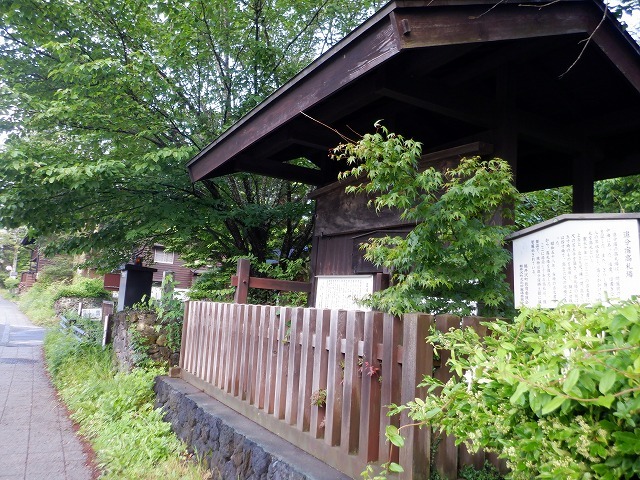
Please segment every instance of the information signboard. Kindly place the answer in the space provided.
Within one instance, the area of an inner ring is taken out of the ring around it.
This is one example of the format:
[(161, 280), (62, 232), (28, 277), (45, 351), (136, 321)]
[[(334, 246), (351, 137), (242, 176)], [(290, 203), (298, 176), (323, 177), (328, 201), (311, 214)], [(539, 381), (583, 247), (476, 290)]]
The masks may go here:
[(371, 310), (358, 304), (357, 300), (369, 294), (373, 293), (374, 283), (374, 275), (339, 275), (334, 276), (316, 276), (316, 291), (315, 308), (354, 310), (368, 311)]
[(634, 295), (640, 295), (640, 269), (639, 214), (594, 214), (590, 215), (564, 215), (512, 235), (513, 245), (515, 307), (535, 307), (552, 308), (561, 303), (591, 304), (609, 299), (627, 299)]

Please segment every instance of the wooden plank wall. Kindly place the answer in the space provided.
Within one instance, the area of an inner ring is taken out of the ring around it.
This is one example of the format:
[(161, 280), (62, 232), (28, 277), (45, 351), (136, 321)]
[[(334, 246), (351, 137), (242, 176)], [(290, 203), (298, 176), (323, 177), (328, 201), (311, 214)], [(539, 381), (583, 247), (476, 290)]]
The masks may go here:
[[(483, 330), (477, 318), (462, 319), (453, 316), (407, 315), (402, 319), (376, 312), (369, 312), (232, 304), (192, 301), (186, 307), (180, 365), (183, 377), (243, 414), (348, 475), (358, 477), (368, 462), (400, 461), (406, 472), (401, 478), (429, 478), (430, 429), (403, 428), (407, 446), (399, 452), (385, 441), (384, 432), (387, 424), (404, 425), (411, 423), (407, 417), (388, 417), (386, 405), (408, 401), (425, 394), (415, 388), (425, 374), (433, 374), (442, 380), (447, 380), (447, 369), (434, 362), (432, 346), (423, 341), (433, 324), (442, 330), (467, 326)], [(483, 454), (472, 456), (456, 446), (452, 438), (438, 439), (436, 469), (447, 478), (456, 478), (462, 463), (481, 466), (485, 458)], [(320, 406), (311, 404), (320, 391), (326, 391), (326, 403)], [(446, 361), (447, 353), (440, 352), (441, 358)]]

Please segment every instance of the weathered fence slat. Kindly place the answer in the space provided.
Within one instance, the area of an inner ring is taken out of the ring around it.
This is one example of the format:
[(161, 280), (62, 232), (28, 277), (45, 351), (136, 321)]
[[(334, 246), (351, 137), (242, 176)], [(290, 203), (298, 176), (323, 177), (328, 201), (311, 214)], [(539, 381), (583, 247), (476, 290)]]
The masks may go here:
[(300, 370), (298, 396), (298, 406), (296, 426), (301, 431), (309, 431), (310, 427), (312, 381), (314, 361), (313, 352), (313, 333), (315, 329), (317, 311), (310, 309), (304, 309), (303, 313), (302, 324), (300, 352)]
[(253, 400), (253, 404), (260, 409), (264, 408), (265, 388), (265, 383), (269, 381), (266, 377), (267, 372), (266, 367), (267, 345), (268, 325), (267, 308), (262, 306), (257, 306), (256, 311), (256, 315), (258, 318), (258, 339), (256, 357), (256, 378), (255, 395)]
[(289, 326), (291, 322), (291, 308), (281, 308), (277, 324), (278, 325), (277, 334), (277, 354), (276, 361), (275, 384), (274, 415), (279, 419), (284, 419), (285, 412), (286, 378), (287, 373), (284, 366), (288, 365), (289, 351)]
[(381, 405), (380, 401), (381, 385), (381, 372), (375, 350), (377, 345), (382, 344), (382, 314), (377, 312), (366, 312), (364, 320), (362, 360), (363, 364), (362, 385), (362, 407), (360, 411), (359, 454), (364, 464), (378, 459), (380, 431), (379, 424)]
[[(425, 341), (430, 332), (434, 319), (432, 315), (412, 314), (405, 314), (403, 318), (403, 353), (401, 402), (406, 403), (424, 395), (424, 389), (415, 388), (422, 380), (425, 374), (431, 374), (433, 369), (433, 346)], [(430, 429), (413, 426), (405, 429), (405, 448), (400, 450), (400, 462), (403, 466), (404, 472), (400, 478), (413, 479), (428, 479), (430, 475), (430, 457), (422, 453), (431, 451), (431, 442)], [(411, 425), (412, 421), (405, 410), (401, 415), (400, 421), (402, 425)]]
[(347, 312), (342, 310), (332, 310), (329, 329), (329, 339), (327, 347), (328, 351), (327, 399), (326, 415), (325, 420), (325, 434), (324, 439), (326, 444), (333, 446), (340, 445), (342, 402), (342, 370), (344, 365), (341, 352), (341, 341), (345, 334), (346, 320)]
[(264, 409), (268, 414), (272, 414), (274, 411), (275, 391), (274, 384), (277, 355), (276, 351), (277, 347), (277, 322), (276, 311), (274, 307), (266, 307), (268, 310), (268, 328), (267, 351), (267, 362), (266, 366), (267, 370), (265, 389), (265, 404)]
[(255, 403), (258, 363), (258, 347), (260, 338), (258, 334), (259, 330), (259, 324), (260, 320), (259, 313), (259, 307), (256, 305), (250, 305), (250, 315), (249, 319), (250, 325), (248, 336), (249, 336), (249, 348), (247, 368), (248, 368), (247, 377), (247, 396), (246, 398), (251, 405), (256, 404)]
[(343, 452), (347, 454), (357, 452), (358, 446), (359, 415), (358, 411), (360, 406), (360, 369), (358, 351), (358, 346), (362, 337), (362, 333), (364, 312), (358, 311), (348, 311), (347, 315), (343, 377), (343, 393), (341, 435), (341, 447)]
[(289, 353), (287, 369), (285, 420), (287, 424), (292, 425), (297, 423), (297, 418), (299, 398), (299, 388), (300, 366), (301, 355), (299, 341), (299, 334), (302, 328), (302, 317), (303, 309), (294, 307), (291, 311), (291, 319), (288, 327), (289, 343)]
[[(436, 451), (436, 466), (438, 473), (447, 478), (452, 478), (457, 477), (458, 469), (458, 453), (459, 449), (455, 442), (455, 437), (441, 433), (438, 436), (438, 447)], [(445, 384), (451, 377), (451, 373), (449, 369), (446, 365), (451, 356), (449, 350), (439, 350), (439, 365), (434, 371), (434, 377)], [(452, 315), (438, 315), (436, 318), (436, 329), (442, 332), (446, 332), (453, 328), (460, 328), (460, 318)]]
[[(399, 345), (401, 335), (400, 320), (396, 317), (386, 314), (383, 317), (383, 344), (388, 346), (383, 350), (382, 369), (382, 382), (381, 405), (399, 404), (400, 400), (400, 390), (401, 366), (397, 361), (397, 345)], [(381, 435), (379, 439), (379, 447), (380, 457), (386, 461), (398, 461), (398, 449), (391, 446), (386, 440), (385, 436)], [(383, 408), (380, 414), (380, 428), (383, 433), (389, 425), (399, 426), (399, 419), (397, 416), (391, 417), (387, 416), (387, 409)]]
[(327, 338), (329, 334), (329, 328), (331, 316), (331, 310), (318, 310), (316, 314), (315, 335), (313, 339), (313, 368), (312, 395), (321, 396), (324, 394), (325, 400), (323, 405), (316, 405), (311, 409), (310, 432), (313, 437), (318, 439), (324, 438), (326, 407), (328, 360), (328, 351), (326, 347)]

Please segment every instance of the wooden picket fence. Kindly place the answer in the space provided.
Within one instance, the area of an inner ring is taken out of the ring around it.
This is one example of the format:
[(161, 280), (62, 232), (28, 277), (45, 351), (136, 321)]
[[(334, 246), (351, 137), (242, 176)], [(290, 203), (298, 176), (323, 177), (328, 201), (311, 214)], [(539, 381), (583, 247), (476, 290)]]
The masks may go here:
[[(484, 332), (478, 317), (462, 318), (449, 315), (437, 316), (414, 314), (400, 318), (375, 312), (329, 310), (191, 301), (186, 304), (180, 363), (182, 378), (238, 412), (348, 475), (358, 479), (368, 462), (400, 461), (406, 472), (399, 478), (427, 479), (429, 475), (432, 435), (429, 428), (404, 427), (405, 446), (399, 452), (385, 441), (384, 431), (387, 425), (407, 425), (412, 422), (405, 416), (388, 417), (386, 405), (406, 402), (425, 394), (416, 387), (426, 374), (446, 381), (449, 377), (448, 369), (440, 364), (448, 358), (446, 352), (440, 352), (440, 360), (434, 360), (433, 349), (425, 340), (432, 325), (441, 330), (470, 326)], [(457, 478), (461, 465), (481, 466), (485, 459), (484, 454), (469, 455), (465, 448), (456, 446), (452, 438), (439, 438), (434, 460), (437, 470), (448, 478)]]

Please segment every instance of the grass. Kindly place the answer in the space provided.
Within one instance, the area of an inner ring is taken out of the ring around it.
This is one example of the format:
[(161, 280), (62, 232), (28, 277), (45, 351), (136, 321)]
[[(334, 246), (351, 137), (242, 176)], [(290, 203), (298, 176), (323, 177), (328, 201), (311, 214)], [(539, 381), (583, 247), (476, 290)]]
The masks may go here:
[(111, 351), (94, 344), (79, 342), (70, 336), (58, 331), (50, 331), (45, 338), (45, 356), (54, 383), (64, 401), (72, 412), (72, 417), (80, 426), (80, 431), (92, 444), (104, 479), (199, 479), (211, 478), (211, 474), (192, 460), (184, 444), (175, 437), (168, 423), (164, 422), (160, 411), (153, 408), (154, 393), (152, 389), (154, 377), (162, 372), (158, 370), (135, 369), (132, 373), (116, 372), (113, 367)]

